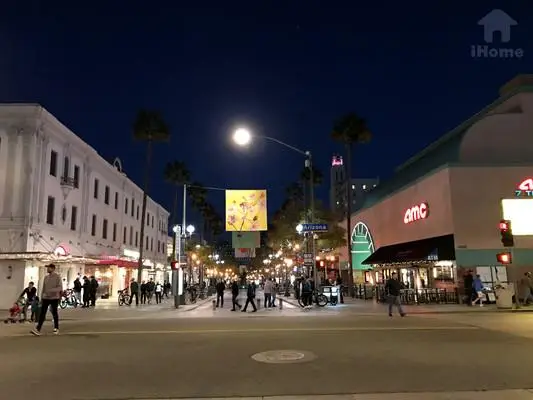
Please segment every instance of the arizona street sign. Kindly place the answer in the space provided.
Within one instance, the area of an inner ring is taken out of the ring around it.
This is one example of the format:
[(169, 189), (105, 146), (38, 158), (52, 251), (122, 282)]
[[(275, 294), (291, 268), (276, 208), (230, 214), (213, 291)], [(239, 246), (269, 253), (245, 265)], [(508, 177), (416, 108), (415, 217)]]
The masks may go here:
[(302, 232), (323, 232), (328, 231), (328, 225), (326, 224), (319, 223), (317, 224), (301, 224), (302, 230)]

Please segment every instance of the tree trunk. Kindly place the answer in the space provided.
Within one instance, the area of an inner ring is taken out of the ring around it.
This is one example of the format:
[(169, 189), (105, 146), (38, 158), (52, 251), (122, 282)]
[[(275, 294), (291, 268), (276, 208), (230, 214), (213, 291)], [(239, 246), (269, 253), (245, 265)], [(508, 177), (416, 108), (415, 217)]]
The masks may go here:
[[(142, 205), (141, 222), (140, 235), (138, 268), (137, 281), (138, 283), (142, 282), (142, 277), (143, 263), (145, 243), (145, 232), (146, 218), (147, 198), (149, 189), (150, 177), (151, 162), (152, 156), (152, 141), (148, 140), (147, 144), (146, 161), (145, 168), (144, 187)], [(139, 286), (140, 289), (140, 283)]]
[(352, 162), (352, 148), (351, 144), (345, 144), (346, 158), (346, 172), (345, 176), (346, 196), (346, 233), (347, 237), (348, 259), (348, 264), (349, 290), (350, 296), (354, 297), (354, 278), (352, 262), (352, 252), (351, 239), (352, 235), (351, 230), (352, 198), (352, 170), (351, 166)]

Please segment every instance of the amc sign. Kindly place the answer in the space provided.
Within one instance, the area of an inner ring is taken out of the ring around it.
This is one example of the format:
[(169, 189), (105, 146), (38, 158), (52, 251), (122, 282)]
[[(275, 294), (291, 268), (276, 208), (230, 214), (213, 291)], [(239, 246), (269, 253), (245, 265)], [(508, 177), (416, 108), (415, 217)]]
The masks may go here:
[(406, 210), (404, 214), (404, 224), (409, 224), (416, 221), (428, 218), (429, 214), (429, 208), (428, 203), (424, 202), (414, 206)]

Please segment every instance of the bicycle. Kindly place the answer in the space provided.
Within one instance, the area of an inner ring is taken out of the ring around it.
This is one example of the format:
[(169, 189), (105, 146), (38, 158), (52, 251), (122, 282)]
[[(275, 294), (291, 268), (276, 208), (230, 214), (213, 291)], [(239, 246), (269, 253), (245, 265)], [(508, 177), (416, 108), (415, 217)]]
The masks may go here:
[(72, 307), (77, 308), (79, 302), (77, 298), (74, 294), (73, 290), (69, 289), (66, 289), (60, 299), (59, 305), (61, 309), (65, 309), (68, 305)]
[(187, 288), (186, 304), (192, 304), (196, 303), (198, 296), (198, 295), (197, 291), (195, 287), (194, 287)]
[(130, 299), (131, 298), (129, 294), (128, 289), (118, 290), (118, 305), (121, 306), (125, 305), (129, 305)]
[(328, 299), (324, 294), (320, 293), (316, 290), (315, 289), (312, 293), (311, 297), (312, 301), (311, 300), (311, 305), (306, 305), (303, 300), (303, 299), (302, 295), (298, 300), (299, 305), (303, 308), (308, 307), (310, 307), (313, 303), (318, 305), (319, 307), (323, 307), (327, 305), (328, 303)]

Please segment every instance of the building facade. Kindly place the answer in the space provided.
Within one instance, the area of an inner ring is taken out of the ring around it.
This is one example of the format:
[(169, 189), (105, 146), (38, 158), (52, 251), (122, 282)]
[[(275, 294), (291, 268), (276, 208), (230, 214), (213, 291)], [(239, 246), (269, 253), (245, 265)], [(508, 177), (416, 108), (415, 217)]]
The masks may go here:
[[(346, 169), (343, 163), (343, 158), (338, 155), (334, 155), (332, 158), (330, 174), (330, 208), (336, 215), (345, 216), (346, 192), (345, 180), (346, 178)], [(356, 179), (351, 179), (352, 201), (352, 211), (362, 207), (369, 192), (375, 188), (376, 188), (379, 183), (379, 178), (360, 178)]]
[(168, 265), (166, 251), (169, 212), (148, 198), (144, 244), (140, 242), (140, 222), (143, 191), (124, 174), (119, 158), (109, 163), (41, 106), (28, 104), (0, 105), (0, 180), (3, 190), (0, 194), (0, 309), (11, 305), (28, 282), (33, 281), (38, 287), (44, 275), (44, 265), (51, 262), (56, 264), (66, 287), (70, 287), (77, 276), (94, 275), (100, 282), (99, 294), (112, 296), (125, 287), (131, 277), (136, 277), (140, 245), (144, 246), (145, 277), (158, 275), (159, 280)]
[[(529, 188), (533, 189), (533, 148), (528, 145), (533, 126), (533, 76), (520, 76), (503, 87), (497, 100), (398, 168), (395, 175), (390, 181), (381, 183), (368, 197), (362, 209), (352, 215), (352, 238), (350, 252), (357, 280), (380, 285), (392, 271), (397, 271), (407, 288), (462, 288), (462, 277), (468, 269), (478, 273), (486, 283), (515, 281), (522, 273), (533, 269), (533, 193)], [(500, 238), (499, 223), (500, 219), (510, 219), (514, 228), (515, 246), (512, 252), (512, 265), (501, 265), (495, 256), (504, 250)]]

